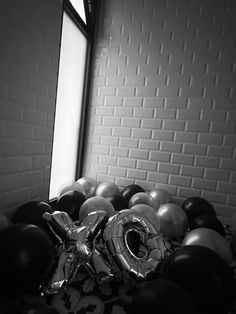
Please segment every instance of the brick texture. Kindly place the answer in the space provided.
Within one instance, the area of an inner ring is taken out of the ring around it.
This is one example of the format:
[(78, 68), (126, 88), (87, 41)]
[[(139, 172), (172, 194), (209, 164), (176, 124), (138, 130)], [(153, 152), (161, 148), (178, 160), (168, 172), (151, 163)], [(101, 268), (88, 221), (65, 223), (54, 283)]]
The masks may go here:
[[(203, 0), (188, 0), (184, 1), (168, 0), (104, 0), (102, 4), (95, 54), (93, 80), (93, 96), (91, 100), (92, 111), (90, 118), (93, 124), (89, 123), (88, 149), (84, 167), (84, 174), (93, 177), (99, 181), (110, 180), (122, 187), (131, 183), (140, 184), (148, 190), (158, 187), (167, 188), (173, 195), (175, 200), (180, 203), (186, 198), (192, 196), (202, 196), (213, 203), (219, 214), (229, 216), (236, 210), (235, 203), (236, 138), (235, 79), (236, 65), (235, 61), (236, 49), (235, 39), (236, 19), (236, 4), (234, 0), (209, 1)], [(17, 86), (21, 83), (21, 72), (11, 68)], [(94, 126), (94, 115), (104, 116)], [(38, 117), (41, 129), (43, 127), (44, 115)], [(28, 111), (26, 116), (30, 121), (32, 111)], [(95, 144), (96, 135), (101, 137), (100, 142)], [(3, 85), (1, 92), (4, 98), (6, 91)], [(44, 86), (40, 86), (39, 92), (44, 93)], [(102, 157), (97, 160), (98, 150)], [(92, 150), (90, 145), (97, 148)]]
[(0, 37), (1, 41), (0, 48), (0, 211), (10, 215), (13, 210), (22, 203), (33, 199), (37, 200), (48, 201), (49, 174), (50, 170), (52, 145), (52, 135), (53, 131), (57, 76), (60, 36), (61, 15), (62, 5), (59, 0), (38, 0), (34, 1), (28, 0), (21, 1), (13, 0), (1, 4), (0, 17)]

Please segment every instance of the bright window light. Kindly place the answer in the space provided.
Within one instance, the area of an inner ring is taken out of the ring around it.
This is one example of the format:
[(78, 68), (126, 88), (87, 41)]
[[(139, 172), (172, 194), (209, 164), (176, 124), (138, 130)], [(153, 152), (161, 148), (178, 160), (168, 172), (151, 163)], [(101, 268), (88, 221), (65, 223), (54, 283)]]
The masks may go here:
[(70, 1), (73, 6), (84, 22), (86, 25), (86, 19), (85, 15), (84, 4), (83, 0), (70, 0)]
[(66, 183), (75, 179), (79, 131), (83, 92), (84, 78), (87, 43), (87, 39), (64, 11), (63, 20), (61, 46), (58, 80), (55, 120), (52, 157), (49, 199), (52, 199), (59, 196), (60, 188)]

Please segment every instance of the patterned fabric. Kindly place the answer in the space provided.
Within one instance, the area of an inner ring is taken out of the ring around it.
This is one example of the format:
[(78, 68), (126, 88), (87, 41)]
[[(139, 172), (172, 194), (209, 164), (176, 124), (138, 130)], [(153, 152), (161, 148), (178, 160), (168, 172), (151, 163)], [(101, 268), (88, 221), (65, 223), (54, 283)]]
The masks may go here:
[(132, 294), (135, 288), (135, 284), (133, 282), (129, 285), (124, 283), (107, 283), (99, 286), (89, 275), (85, 270), (80, 270), (73, 282), (65, 291), (62, 291), (55, 295), (49, 298), (48, 303), (61, 314), (83, 314), (87, 313), (100, 314), (106, 313), (115, 314), (123, 314), (128, 313), (128, 307), (132, 299)]

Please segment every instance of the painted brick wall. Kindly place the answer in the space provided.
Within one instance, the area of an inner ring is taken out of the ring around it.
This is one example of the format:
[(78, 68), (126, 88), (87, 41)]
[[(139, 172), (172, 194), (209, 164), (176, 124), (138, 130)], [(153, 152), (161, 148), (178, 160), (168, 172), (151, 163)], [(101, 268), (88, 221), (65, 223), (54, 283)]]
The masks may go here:
[(236, 210), (236, 96), (235, 90), (236, 76), (236, 1), (224, 0), (104, 0), (103, 4), (96, 48), (86, 159), (84, 174), (96, 178), (98, 182), (112, 181), (122, 187), (132, 183), (141, 184), (147, 191), (157, 187), (162, 187), (170, 191), (176, 202), (180, 203), (186, 198), (192, 196), (201, 196), (212, 202), (216, 207), (218, 214), (226, 217)]
[(61, 2), (57, 0), (22, 0), (3, 1), (0, 6), (0, 208), (1, 212), (9, 211), (23, 202), (34, 199), (48, 201), (48, 195), (52, 142), (58, 62), (60, 35), (61, 11)]

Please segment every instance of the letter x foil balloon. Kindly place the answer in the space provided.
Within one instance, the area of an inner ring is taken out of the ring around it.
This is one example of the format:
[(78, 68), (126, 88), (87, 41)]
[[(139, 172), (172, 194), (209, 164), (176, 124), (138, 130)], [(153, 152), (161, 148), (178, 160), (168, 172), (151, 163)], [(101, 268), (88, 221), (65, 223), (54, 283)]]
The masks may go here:
[(83, 266), (88, 270), (90, 274), (96, 277), (101, 281), (106, 280), (105, 276), (110, 278), (114, 276), (111, 272), (111, 267), (102, 256), (101, 250), (95, 247), (94, 243), (99, 235), (100, 231), (108, 220), (108, 217), (105, 211), (99, 211), (90, 213), (79, 227), (75, 224), (66, 212), (55, 211), (51, 214), (47, 213), (43, 214), (43, 218), (47, 221), (53, 233), (58, 239), (60, 244), (58, 248), (58, 255), (55, 272), (50, 280), (43, 289), (43, 293), (57, 293), (60, 289), (64, 288), (71, 283), (75, 276), (79, 266)]

